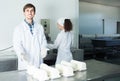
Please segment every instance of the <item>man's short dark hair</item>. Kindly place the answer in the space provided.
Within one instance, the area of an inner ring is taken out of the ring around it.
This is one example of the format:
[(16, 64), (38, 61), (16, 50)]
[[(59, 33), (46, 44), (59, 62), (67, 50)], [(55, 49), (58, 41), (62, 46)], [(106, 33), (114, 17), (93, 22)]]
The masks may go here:
[(25, 9), (28, 8), (33, 8), (35, 13), (36, 10), (35, 7), (33, 4), (29, 3), (27, 4), (23, 7), (23, 12), (25, 12)]

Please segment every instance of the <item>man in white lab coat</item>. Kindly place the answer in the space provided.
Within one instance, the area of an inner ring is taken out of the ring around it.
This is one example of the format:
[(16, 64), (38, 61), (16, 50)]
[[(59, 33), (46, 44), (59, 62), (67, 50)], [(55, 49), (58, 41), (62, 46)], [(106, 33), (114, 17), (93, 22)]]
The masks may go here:
[(43, 62), (43, 59), (46, 55), (46, 46), (47, 44), (46, 39), (44, 33), (43, 27), (39, 24), (34, 21), (33, 19), (35, 15), (35, 6), (33, 4), (29, 3), (30, 4), (26, 4), (23, 9), (23, 11), (25, 18), (22, 22), (22, 23), (17, 26), (14, 31), (13, 38), (13, 46), (16, 53), (18, 57), (18, 70), (23, 70), (27, 68), (27, 66), (26, 68), (27, 64), (31, 64), (38, 68), (39, 68), (41, 63)]

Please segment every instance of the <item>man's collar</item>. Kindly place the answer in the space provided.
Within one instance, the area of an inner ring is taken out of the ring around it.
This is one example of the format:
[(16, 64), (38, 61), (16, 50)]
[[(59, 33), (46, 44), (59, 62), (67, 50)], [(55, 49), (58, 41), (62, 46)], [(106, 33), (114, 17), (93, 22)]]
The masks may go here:
[(34, 21), (32, 21), (32, 24), (28, 23), (26, 20), (26, 19), (23, 20), (27, 23), (26, 24), (30, 25), (34, 25)]

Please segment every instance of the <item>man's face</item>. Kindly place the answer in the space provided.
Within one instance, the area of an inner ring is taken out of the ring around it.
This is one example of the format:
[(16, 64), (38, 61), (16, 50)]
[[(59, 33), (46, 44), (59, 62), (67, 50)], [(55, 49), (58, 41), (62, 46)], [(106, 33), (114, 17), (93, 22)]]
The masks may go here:
[(33, 18), (35, 14), (34, 10), (31, 6), (31, 8), (26, 8), (24, 14), (27, 20), (28, 19), (33, 19)]

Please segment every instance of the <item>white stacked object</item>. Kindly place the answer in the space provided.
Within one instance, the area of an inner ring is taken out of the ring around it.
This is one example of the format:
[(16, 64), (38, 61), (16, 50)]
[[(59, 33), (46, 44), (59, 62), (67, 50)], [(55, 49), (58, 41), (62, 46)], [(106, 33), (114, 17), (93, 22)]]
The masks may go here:
[(88, 69), (86, 67), (86, 63), (81, 61), (71, 60), (70, 62), (64, 61), (61, 62), (61, 64), (56, 64), (54, 69), (54, 67), (47, 66), (49, 65), (43, 63), (43, 64), (40, 65), (40, 69), (37, 68), (32, 65), (28, 64), (27, 67), (27, 74), (31, 75), (32, 77), (40, 81), (43, 81), (51, 79), (55, 79), (61, 77), (60, 74), (65, 77), (74, 76), (74, 71), (82, 71)]
[(45, 70), (47, 73), (50, 79), (55, 79), (61, 77), (60, 74), (60, 72), (55, 68), (49, 66), (43, 63), (43, 64), (40, 65), (40, 68)]
[(27, 71), (28, 75), (30, 75), (34, 78), (40, 81), (50, 80), (49, 79), (49, 78), (46, 71), (45, 70), (36, 68), (32, 65), (28, 65), (27, 67)]
[(36, 68), (32, 65), (28, 64), (27, 67), (27, 74), (33, 76), (35, 69)]
[(81, 61), (71, 60), (71, 64), (76, 67), (74, 68), (78, 71), (82, 71), (87, 69), (86, 64), (86, 63)]
[(56, 66), (56, 70), (57, 68), (61, 74), (62, 75), (66, 77), (73, 76), (74, 75), (73, 70), (73, 68), (71, 67), (60, 64), (56, 64), (55, 68)]
[(42, 81), (49, 80), (49, 78), (46, 71), (42, 69), (38, 69), (36, 68), (33, 75), (33, 78), (37, 79), (38, 81)]
[(76, 65), (66, 61), (61, 61), (61, 64), (67, 66), (74, 68), (73, 69), (73, 71), (76, 71)]

